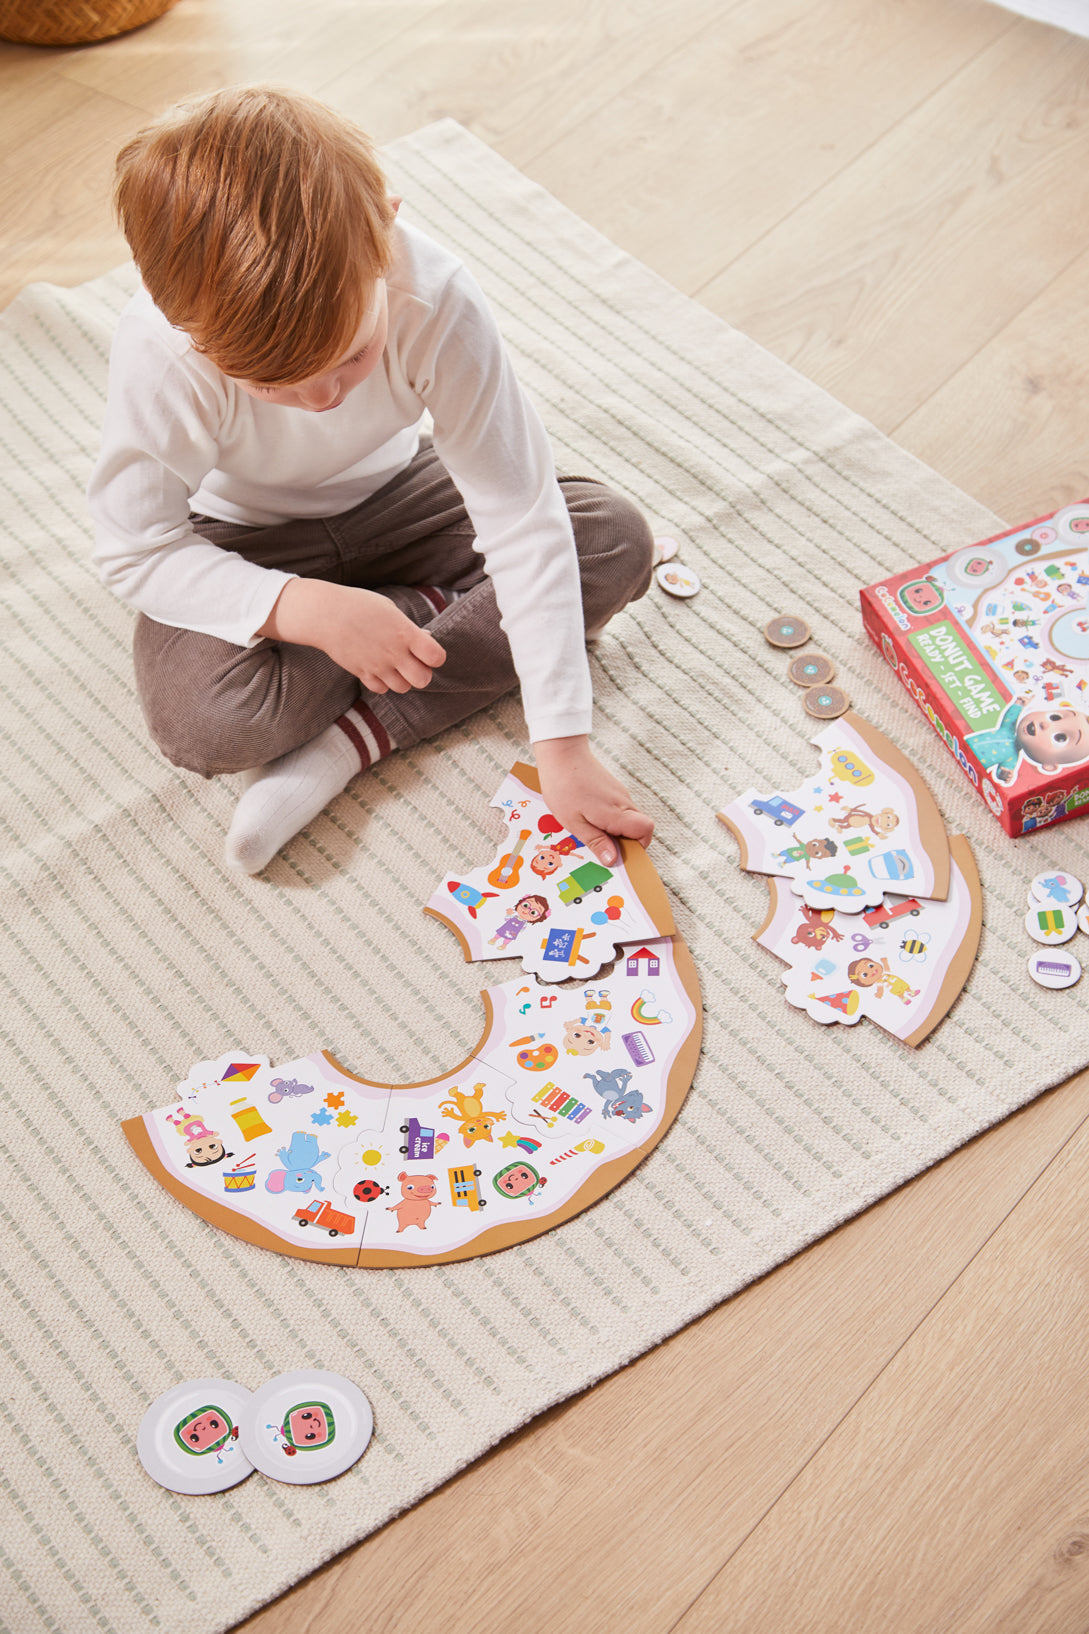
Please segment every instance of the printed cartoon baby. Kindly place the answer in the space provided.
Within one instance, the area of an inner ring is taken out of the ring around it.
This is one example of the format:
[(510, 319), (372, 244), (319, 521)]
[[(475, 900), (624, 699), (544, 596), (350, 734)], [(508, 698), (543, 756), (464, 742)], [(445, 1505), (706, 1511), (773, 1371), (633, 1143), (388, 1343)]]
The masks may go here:
[(1017, 722), (1016, 739), (1023, 753), (1044, 771), (1051, 772), (1089, 758), (1089, 716), (1070, 707), (1023, 712)]
[(564, 1045), (566, 1053), (577, 1056), (586, 1056), (598, 1051), (607, 1052), (611, 1047), (611, 1032), (608, 1027), (594, 1024), (586, 1014), (575, 1020), (567, 1020), (564, 1024)]
[(396, 1177), (401, 1184), (402, 1198), (398, 1203), (388, 1206), (387, 1211), (396, 1213), (399, 1221), (397, 1234), (401, 1234), (410, 1226), (417, 1226), (420, 1230), (425, 1230), (432, 1207), (440, 1206), (436, 1198), (437, 1178), (434, 1174), (409, 1174), (403, 1170)]
[(872, 989), (878, 998), (884, 997), (886, 987), (891, 997), (897, 998), (906, 1004), (919, 995), (919, 989), (913, 989), (905, 979), (891, 971), (887, 958), (882, 958), (880, 962), (864, 956), (852, 962), (848, 967), (848, 978), (856, 986), (863, 989)]

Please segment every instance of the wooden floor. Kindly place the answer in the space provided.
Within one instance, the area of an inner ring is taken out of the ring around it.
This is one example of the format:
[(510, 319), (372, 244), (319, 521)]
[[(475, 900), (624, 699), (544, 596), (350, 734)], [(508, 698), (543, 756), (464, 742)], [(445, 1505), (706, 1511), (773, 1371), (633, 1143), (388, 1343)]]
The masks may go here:
[[(259, 77), (301, 85), (354, 113), (381, 142), (451, 114), (613, 239), (821, 384), (1013, 523), (1089, 493), (1089, 44), (973, 0), (311, 0), (186, 0), (151, 28), (90, 50), (49, 52), (0, 45), (1, 304), (31, 279), (78, 283), (125, 258), (106, 206), (112, 153), (149, 111), (190, 90)], [(681, 1634), (1083, 1634), (1089, 1627), (1089, 1459), (1086, 1316), (1089, 1269), (1089, 1076), (1057, 1089), (590, 1393), (546, 1415), (426, 1501), (244, 1625), (250, 1634), (374, 1634), (412, 1630)]]

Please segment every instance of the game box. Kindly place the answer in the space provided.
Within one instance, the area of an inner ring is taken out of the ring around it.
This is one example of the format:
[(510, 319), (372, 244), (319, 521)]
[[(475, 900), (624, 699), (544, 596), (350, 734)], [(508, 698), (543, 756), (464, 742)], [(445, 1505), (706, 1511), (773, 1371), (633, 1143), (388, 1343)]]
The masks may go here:
[(862, 617), (868, 634), (1008, 835), (1015, 836), (1078, 815), (1089, 807), (1089, 501), (1083, 501), (862, 589)]

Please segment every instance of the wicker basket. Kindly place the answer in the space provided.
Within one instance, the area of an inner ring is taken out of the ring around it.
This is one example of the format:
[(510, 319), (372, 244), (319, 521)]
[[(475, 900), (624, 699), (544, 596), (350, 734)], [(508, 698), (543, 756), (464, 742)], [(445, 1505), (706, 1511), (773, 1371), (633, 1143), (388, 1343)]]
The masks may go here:
[(171, 8), (177, 0), (0, 0), (0, 38), (17, 43), (50, 46), (67, 46), (91, 43), (110, 38), (151, 21)]

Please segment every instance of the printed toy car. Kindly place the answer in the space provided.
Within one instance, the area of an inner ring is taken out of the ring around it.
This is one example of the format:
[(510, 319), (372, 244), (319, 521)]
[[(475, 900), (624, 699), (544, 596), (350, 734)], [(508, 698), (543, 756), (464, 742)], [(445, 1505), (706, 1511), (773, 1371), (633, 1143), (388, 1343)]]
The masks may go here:
[(407, 1143), (399, 1147), (401, 1153), (411, 1161), (428, 1160), (435, 1156), (435, 1129), (421, 1126), (416, 1117), (410, 1117), (407, 1123), (400, 1126), (400, 1132), (408, 1137)]
[(567, 906), (576, 905), (582, 901), (584, 895), (594, 892), (599, 892), (604, 884), (613, 877), (612, 871), (597, 862), (587, 862), (574, 869), (570, 875), (558, 885), (558, 893), (560, 900)]
[(917, 916), (921, 911), (920, 903), (915, 899), (909, 897), (898, 901), (892, 906), (885, 903), (863, 915), (865, 922), (873, 928), (886, 929), (892, 921), (906, 914)]
[(765, 799), (761, 798), (751, 802), (751, 808), (756, 814), (770, 817), (776, 826), (784, 826), (795, 822), (805, 815), (804, 810), (778, 796), (772, 796)]
[(317, 1199), (305, 1209), (296, 1210), (294, 1217), (302, 1229), (311, 1224), (319, 1225), (327, 1230), (331, 1238), (342, 1234), (353, 1234), (356, 1228), (355, 1218), (340, 1212), (332, 1207), (328, 1202)]

